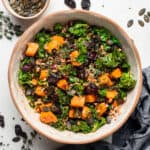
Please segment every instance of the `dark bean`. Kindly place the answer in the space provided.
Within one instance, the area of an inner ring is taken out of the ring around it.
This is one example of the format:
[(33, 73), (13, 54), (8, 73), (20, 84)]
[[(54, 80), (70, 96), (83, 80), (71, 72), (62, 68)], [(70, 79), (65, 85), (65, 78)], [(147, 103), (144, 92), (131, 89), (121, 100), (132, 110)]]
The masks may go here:
[(94, 121), (94, 119), (95, 118), (91, 117), (87, 119), (87, 123), (90, 125), (93, 125)]
[(88, 75), (87, 71), (84, 69), (82, 70), (78, 70), (78, 77), (84, 80), (87, 79)]
[(128, 29), (130, 27), (134, 24), (134, 20), (132, 19), (128, 21), (127, 24)]
[(144, 15), (144, 21), (147, 23), (149, 23), (150, 20), (148, 16), (146, 15)]
[(139, 13), (139, 16), (145, 15), (144, 14), (146, 10), (147, 9), (143, 8), (141, 10), (140, 8), (138, 15)]
[(97, 53), (95, 52), (89, 52), (88, 55), (88, 59), (92, 60), (90, 61), (95, 61), (97, 57)]
[(142, 27), (144, 27), (144, 22), (142, 20), (138, 20), (138, 24)]
[(54, 85), (55, 85), (58, 80), (57, 76), (55, 75), (57, 74), (51, 74), (48, 78), (48, 83)]
[(73, 9), (76, 8), (76, 2), (73, 0), (64, 0), (64, 3), (69, 7)]
[(32, 70), (32, 66), (30, 65), (25, 65), (22, 67), (22, 71), (26, 72), (30, 72)]
[(61, 114), (61, 109), (58, 107), (54, 105), (52, 105), (51, 110), (53, 112), (57, 114)]
[(84, 9), (89, 10), (91, 5), (91, 4), (90, 0), (82, 0), (81, 3), (81, 7)]
[(11, 140), (14, 142), (19, 142), (20, 141), (20, 137), (15, 137)]
[(92, 93), (96, 94), (98, 90), (97, 86), (93, 83), (90, 83), (89, 85), (85, 87), (84, 92), (87, 94), (92, 94)]
[(4, 128), (5, 126), (4, 116), (0, 115), (0, 127)]
[(58, 96), (55, 94), (54, 93), (51, 97), (53, 102), (55, 103), (58, 102)]

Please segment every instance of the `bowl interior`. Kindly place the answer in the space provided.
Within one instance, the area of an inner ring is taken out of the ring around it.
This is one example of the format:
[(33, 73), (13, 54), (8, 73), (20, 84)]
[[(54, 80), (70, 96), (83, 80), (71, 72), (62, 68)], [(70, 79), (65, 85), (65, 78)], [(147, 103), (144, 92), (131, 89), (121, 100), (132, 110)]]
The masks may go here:
[[(47, 137), (56, 141), (64, 143), (76, 143), (80, 144), (92, 142), (103, 138), (115, 132), (118, 128), (122, 126), (124, 122), (128, 119), (129, 116), (133, 111), (138, 101), (140, 95), (142, 82), (141, 75), (141, 67), (139, 57), (135, 47), (133, 43), (124, 31), (117, 25), (113, 22), (107, 18), (98, 14), (90, 12), (75, 10), (77, 11), (65, 11), (46, 16), (37, 22), (33, 25), (25, 32), (17, 43), (15, 47), (10, 61), (9, 70), (9, 83), (11, 94), (18, 109), (23, 116), (26, 121), (36, 130)], [(47, 125), (43, 124), (39, 121), (38, 114), (35, 113), (33, 109), (31, 109), (25, 96), (23, 92), (18, 83), (17, 75), (19, 66), (19, 62), (22, 55), (26, 47), (26, 45), (29, 41), (33, 40), (34, 35), (43, 27), (48, 28), (52, 28), (53, 25), (58, 22), (65, 23), (70, 20), (74, 20), (76, 19), (83, 20), (87, 22), (92, 25), (103, 26), (110, 30), (117, 38), (119, 38), (128, 57), (129, 62), (131, 65), (131, 71), (137, 81), (136, 87), (128, 94), (126, 103), (124, 103), (120, 110), (118, 117), (109, 124), (105, 125), (95, 132), (87, 134), (75, 133), (69, 131), (65, 131), (61, 132)]]
[(2, 0), (3, 3), (6, 9), (13, 15), (18, 18), (27, 20), (28, 19), (34, 19), (41, 15), (46, 9), (48, 7), (50, 0), (46, 0), (45, 6), (36, 14), (32, 16), (26, 17), (20, 15), (13, 10), (10, 5), (8, 0)]

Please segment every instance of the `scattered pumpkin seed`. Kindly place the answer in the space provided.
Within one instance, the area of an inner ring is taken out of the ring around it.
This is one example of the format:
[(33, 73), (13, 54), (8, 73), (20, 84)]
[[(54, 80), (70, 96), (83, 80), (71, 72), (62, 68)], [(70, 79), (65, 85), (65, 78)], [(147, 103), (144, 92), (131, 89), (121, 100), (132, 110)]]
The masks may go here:
[(148, 16), (146, 15), (144, 15), (144, 21), (147, 23), (149, 23), (150, 20)]
[(144, 22), (142, 20), (138, 20), (138, 24), (142, 27), (144, 27)]
[(146, 10), (147, 9), (144, 8), (140, 9), (140, 10), (138, 14), (139, 14), (139, 16), (145, 15), (144, 14)]
[(134, 24), (134, 20), (132, 19), (128, 21), (127, 24), (128, 29), (130, 27)]
[(150, 18), (150, 11), (148, 11), (147, 14)]
[(3, 11), (0, 11), (0, 39), (2, 39), (4, 37), (8, 39), (9, 40), (11, 40), (13, 36), (20, 36), (23, 32), (20, 25), (14, 25), (11, 21), (9, 17), (9, 16), (4, 15)]

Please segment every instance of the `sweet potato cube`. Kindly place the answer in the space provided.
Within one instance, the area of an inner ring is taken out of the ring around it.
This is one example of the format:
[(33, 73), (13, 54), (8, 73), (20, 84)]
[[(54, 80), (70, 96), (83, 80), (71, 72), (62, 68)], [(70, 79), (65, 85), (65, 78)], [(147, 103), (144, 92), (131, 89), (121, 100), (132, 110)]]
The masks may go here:
[(96, 106), (96, 110), (100, 117), (101, 116), (107, 111), (107, 104), (105, 103), (101, 103)]
[(74, 109), (70, 109), (69, 112), (69, 118), (74, 118), (75, 110)]
[(119, 93), (115, 90), (107, 90), (106, 94), (106, 98), (107, 98), (111, 100), (115, 98), (118, 94)]
[(91, 112), (89, 107), (85, 106), (84, 106), (82, 110), (82, 119), (87, 119), (89, 116)]
[(49, 53), (51, 53), (53, 49), (58, 50), (59, 50), (59, 46), (57, 41), (52, 41), (48, 43), (47, 42), (44, 46), (44, 49)]
[(72, 65), (77, 67), (82, 65), (81, 64), (80, 62), (76, 62), (74, 61), (70, 63), (72, 64)]
[(32, 79), (31, 82), (32, 85), (36, 86), (38, 82), (36, 79)]
[(112, 78), (117, 79), (121, 77), (122, 73), (122, 72), (120, 68), (117, 68), (113, 70), (111, 74), (111, 76)]
[(44, 48), (47, 52), (51, 53), (53, 49), (59, 50), (61, 46), (65, 43), (64, 38), (60, 36), (54, 36), (52, 37), (50, 42), (45, 44)]
[(35, 94), (42, 97), (46, 96), (46, 92), (45, 92), (43, 87), (39, 86), (37, 86), (35, 90)]
[(113, 85), (113, 83), (110, 78), (108, 73), (104, 73), (106, 74), (101, 75), (99, 78), (100, 85), (104, 85), (111, 86)]
[(78, 107), (76, 108), (80, 107), (83, 107), (85, 103), (85, 97), (83, 96), (74, 96), (71, 100), (71, 106), (74, 107)]
[(26, 56), (30, 56), (31, 57), (35, 56), (35, 55), (37, 52), (39, 47), (38, 43), (36, 43), (30, 42), (32, 43), (28, 43), (28, 45), (27, 49), (25, 53)]
[(93, 94), (89, 94), (85, 96), (85, 101), (88, 103), (92, 103), (96, 101), (96, 96)]
[(70, 60), (73, 61), (79, 56), (79, 52), (76, 50), (72, 52), (71, 52), (70, 56)]
[(46, 124), (55, 123), (58, 121), (58, 120), (55, 114), (50, 111), (51, 112), (41, 112), (40, 115), (40, 121)]
[(65, 42), (64, 38), (60, 36), (56, 35), (52, 37), (52, 41), (58, 41), (56, 42), (60, 45), (63, 45)]
[(66, 79), (62, 79), (57, 82), (57, 87), (61, 88), (59, 89), (68, 90), (69, 88), (69, 87), (68, 83)]
[(41, 70), (40, 74), (40, 78), (38, 79), (42, 80), (46, 80), (48, 76), (49, 72), (48, 69), (43, 69), (45, 70)]

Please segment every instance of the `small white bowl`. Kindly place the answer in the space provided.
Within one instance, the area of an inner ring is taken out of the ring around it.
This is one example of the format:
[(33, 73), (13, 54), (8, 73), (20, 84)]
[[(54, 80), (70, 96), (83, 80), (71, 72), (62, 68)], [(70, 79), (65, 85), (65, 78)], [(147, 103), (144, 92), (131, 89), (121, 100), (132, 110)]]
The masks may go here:
[[(72, 144), (83, 144), (93, 142), (104, 138), (112, 134), (120, 128), (127, 120), (134, 110), (139, 100), (140, 95), (142, 87), (142, 77), (141, 64), (138, 52), (133, 42), (123, 29), (117, 24), (113, 21), (102, 15), (92, 12), (85, 11), (81, 10), (72, 10), (68, 11), (63, 11), (52, 14), (42, 18), (31, 26), (30, 28), (26, 30), (17, 43), (12, 53), (9, 64), (8, 73), (8, 77), (10, 92), (14, 103), (21, 114), (28, 124), (38, 132), (50, 139), (52, 139), (58, 142)], [(43, 124), (39, 119), (39, 114), (35, 113), (35, 111), (29, 106), (28, 101), (18, 83), (18, 76), (17, 78), (19, 67), (20, 59), (22, 56), (26, 47), (27, 43), (33, 40), (36, 33), (40, 31), (43, 28), (47, 28), (52, 29), (53, 25), (58, 22), (65, 23), (71, 20), (83, 20), (87, 22), (92, 25), (103, 26), (110, 30), (120, 41), (127, 55), (129, 63), (131, 64), (131, 71), (133, 75), (137, 82), (135, 88), (131, 91), (128, 94), (126, 102), (122, 105), (119, 113), (116, 118), (109, 124), (104, 125), (95, 132), (92, 132), (88, 134), (79, 133), (75, 133), (68, 131), (60, 131), (50, 126)]]
[(34, 15), (29, 17), (25, 17), (20, 15), (14, 11), (10, 5), (8, 0), (2, 0), (3, 3), (5, 7), (11, 14), (17, 18), (24, 20), (31, 20), (37, 18), (44, 13), (44, 12), (47, 8), (50, 2), (50, 0), (46, 0), (45, 5), (41, 10), (41, 11)]

